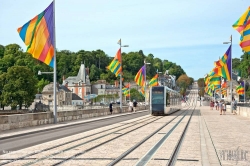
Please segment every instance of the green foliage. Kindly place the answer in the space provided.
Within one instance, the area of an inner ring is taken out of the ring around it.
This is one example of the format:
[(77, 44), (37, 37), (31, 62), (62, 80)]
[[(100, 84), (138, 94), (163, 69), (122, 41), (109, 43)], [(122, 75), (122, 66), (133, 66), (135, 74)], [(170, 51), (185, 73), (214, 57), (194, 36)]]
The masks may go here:
[(189, 86), (192, 84), (191, 80), (192, 82), (192, 78), (188, 77), (186, 74), (182, 74), (177, 80), (177, 82), (176, 82), (178, 87), (180, 88), (180, 93), (181, 95), (185, 95), (186, 93), (186, 91), (188, 87)]
[[(1, 105), (10, 105), (14, 106), (23, 104), (28, 105), (33, 101), (35, 92), (41, 92), (45, 85), (53, 81), (53, 75), (49, 74), (37, 75), (38, 71), (45, 72), (53, 72), (53, 68), (52, 68), (36, 59), (32, 57), (32, 55), (23, 51), (19, 45), (15, 44), (10, 44), (6, 46), (0, 45), (0, 76), (1, 74), (0, 83), (0, 99)], [(59, 83), (62, 83), (62, 77), (66, 78), (70, 76), (76, 76), (82, 63), (89, 68), (89, 76), (91, 82), (101, 79), (106, 80), (107, 82), (112, 84), (115, 80), (119, 80), (119, 77), (117, 77), (106, 68), (114, 58), (116, 52), (110, 57), (101, 49), (90, 51), (80, 50), (77, 52), (73, 52), (66, 50), (56, 51), (57, 63), (57, 79)], [(139, 70), (144, 64), (144, 59), (148, 63), (152, 63), (147, 65), (147, 80), (151, 79), (156, 73), (157, 70), (163, 73), (167, 70), (169, 70), (169, 74), (175, 75), (177, 79), (180, 75), (185, 74), (184, 70), (179, 66), (167, 60), (162, 60), (158, 58), (155, 58), (153, 54), (144, 55), (143, 50), (137, 52), (122, 53), (122, 62), (124, 83), (125, 82), (133, 81), (135, 76)], [(137, 90), (131, 90), (132, 94), (132, 97), (139, 101), (143, 101), (144, 97), (140, 95)], [(9, 73), (14, 73), (18, 75), (11, 77)], [(28, 87), (29, 88), (27, 92), (23, 90)], [(23, 83), (29, 81), (29, 85)]]
[(37, 85), (38, 93), (41, 93), (44, 87), (50, 83), (49, 81), (42, 78), (40, 81), (38, 81)]
[(144, 102), (145, 101), (145, 97), (140, 94), (139, 91), (133, 88), (130, 90), (130, 98), (132, 101), (135, 100), (138, 102)]
[(30, 106), (34, 99), (35, 93), (36, 95), (37, 90), (35, 86), (37, 83), (37, 79), (33, 77), (33, 73), (31, 71), (28, 67), (18, 66), (14, 66), (10, 68), (9, 68), (7, 72), (8, 73), (1, 74), (0, 77), (0, 81), (2, 81), (0, 84), (3, 85), (2, 88), (2, 93), (3, 103), (7, 105), (11, 105), (12, 108), (15, 108), (18, 104), (20, 107), (21, 108), (23, 104), (28, 107), (29, 106)]
[(199, 96), (204, 96), (205, 90), (204, 92), (205, 88), (205, 83), (204, 78), (199, 78), (197, 82), (198, 86), (199, 94)]
[(0, 60), (4, 55), (5, 47), (2, 45), (0, 45)]

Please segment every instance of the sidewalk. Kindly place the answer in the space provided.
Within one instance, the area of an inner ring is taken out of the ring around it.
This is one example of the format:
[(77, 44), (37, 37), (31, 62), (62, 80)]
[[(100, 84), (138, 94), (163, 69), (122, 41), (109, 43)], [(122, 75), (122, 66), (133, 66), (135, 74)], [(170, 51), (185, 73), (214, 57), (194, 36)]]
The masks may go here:
[(97, 117), (86, 119), (76, 120), (72, 121), (60, 122), (56, 124), (49, 124), (38, 126), (22, 128), (18, 129), (8, 130), (2, 131), (0, 135), (0, 139), (6, 139), (19, 136), (23, 136), (23, 135), (35, 133), (40, 132), (47, 130), (51, 130), (59, 128), (63, 128), (63, 127), (76, 125), (96, 121), (103, 119), (107, 119), (114, 118), (119, 116), (123, 116), (131, 114), (134, 114), (147, 111), (149, 110), (140, 110), (142, 111), (124, 113), (118, 114), (109, 115), (105, 116)]
[[(207, 154), (210, 165), (217, 165), (213, 162), (220, 162), (217, 164), (224, 165), (238, 165), (242, 166), (246, 165), (250, 165), (250, 119), (240, 116), (234, 115), (227, 110), (225, 115), (220, 115), (220, 111), (214, 110), (216, 109), (210, 110), (210, 106), (197, 106), (196, 108), (201, 110), (201, 121), (204, 121), (203, 129), (204, 133), (207, 129), (207, 136), (205, 136), (206, 143), (205, 157)], [(202, 158), (204, 159), (204, 154), (202, 154)]]

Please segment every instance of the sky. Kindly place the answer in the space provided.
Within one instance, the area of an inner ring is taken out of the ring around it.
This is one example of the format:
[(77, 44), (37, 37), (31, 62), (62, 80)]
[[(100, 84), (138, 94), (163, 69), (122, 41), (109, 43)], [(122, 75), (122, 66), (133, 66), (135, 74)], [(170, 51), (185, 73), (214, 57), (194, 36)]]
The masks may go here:
[[(86, 1), (74, 0), (56, 0), (55, 5), (56, 47), (59, 50), (68, 50), (75, 52), (82, 50), (90, 51), (100, 49), (104, 51), (109, 57), (114, 57), (119, 48), (118, 41), (120, 38), (124, 45), (130, 46), (122, 48), (122, 52), (128, 53), (143, 50), (145, 55), (152, 54), (157, 58), (170, 61), (181, 66), (188, 76), (197, 79), (202, 78), (214, 68), (214, 62), (223, 56), (229, 46), (222, 43), (229, 41), (231, 34), (233, 39), (232, 54), (232, 58), (240, 58), (242, 52), (239, 44), (240, 34), (231, 27), (247, 9), (250, 5), (248, 0), (153, 0), (128, 0), (124, 1), (114, 0), (108, 0), (104, 1), (96, 0)], [(5, 46), (9, 44), (15, 43), (21, 46), (24, 51), (26, 47), (17, 33), (17, 29), (44, 10), (53, 1), (49, 0), (36, 1), (32, 0), (0, 0), (0, 44)]]

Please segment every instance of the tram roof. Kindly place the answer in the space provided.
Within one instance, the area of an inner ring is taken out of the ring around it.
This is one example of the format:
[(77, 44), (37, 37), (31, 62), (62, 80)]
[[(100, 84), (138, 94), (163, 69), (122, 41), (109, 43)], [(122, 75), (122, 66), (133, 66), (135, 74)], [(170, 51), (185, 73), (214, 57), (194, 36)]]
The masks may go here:
[(166, 86), (153, 86), (156, 87), (163, 87), (168, 91), (175, 93), (179, 93), (178, 92)]

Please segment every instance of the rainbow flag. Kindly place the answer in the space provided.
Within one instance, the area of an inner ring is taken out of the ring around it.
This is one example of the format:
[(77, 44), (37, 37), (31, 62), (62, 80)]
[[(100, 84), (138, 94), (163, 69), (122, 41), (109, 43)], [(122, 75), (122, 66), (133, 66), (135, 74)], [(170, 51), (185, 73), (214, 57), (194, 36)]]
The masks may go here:
[(159, 85), (158, 82), (158, 74), (157, 74), (150, 80), (149, 85), (150, 86), (158, 86)]
[(222, 91), (221, 91), (224, 96), (227, 96), (227, 89), (226, 88), (222, 88)]
[(52, 67), (54, 67), (54, 33), (53, 34), (54, 25), (53, 18), (54, 20), (53, 13), (53, 1), (45, 10), (38, 15), (36, 16), (21, 27), (17, 29), (18, 32), (21, 38), (27, 47), (27, 52), (31, 54), (36, 59)]
[(145, 97), (145, 91), (144, 87), (141, 87), (141, 89), (139, 91), (140, 94)]
[(110, 64), (107, 68), (108, 69), (113, 73), (117, 76), (115, 77), (119, 76), (122, 70), (121, 63), (121, 49), (119, 49), (116, 54), (116, 55)]
[(240, 86), (237, 86), (236, 90), (237, 94), (241, 94), (240, 95), (244, 94), (244, 87), (241, 86), (243, 85), (238, 85)]
[(250, 6), (243, 15), (233, 24), (233, 28), (239, 32), (241, 36), (240, 41), (240, 45), (242, 49), (243, 50), (248, 53), (250, 53)]
[(211, 77), (209, 81), (211, 85), (212, 84), (215, 85), (216, 89), (219, 88), (220, 88), (221, 84), (221, 76), (215, 75)]
[(142, 67), (138, 72), (135, 77), (135, 79), (134, 79), (136, 83), (140, 86), (145, 86), (145, 72), (146, 74), (145, 69), (145, 65), (143, 66)]
[(232, 59), (231, 54), (231, 44), (228, 49), (221, 59), (219, 61), (215, 62), (216, 67), (213, 69), (214, 73), (215, 73), (220, 76), (221, 76), (226, 79), (230, 81), (231, 79), (231, 57)]

